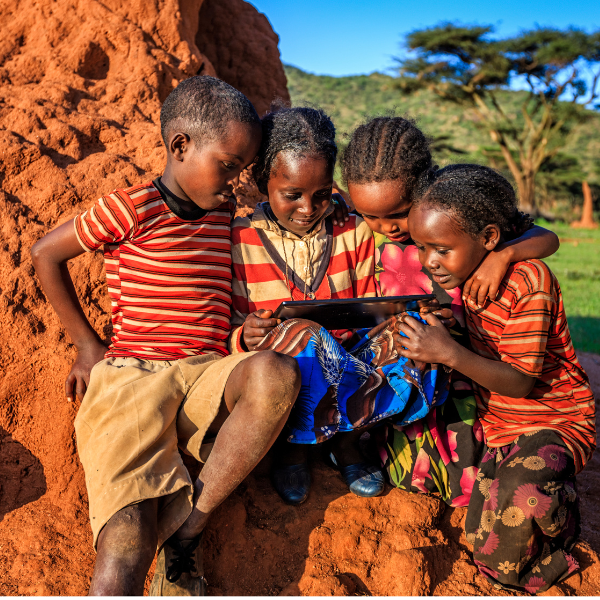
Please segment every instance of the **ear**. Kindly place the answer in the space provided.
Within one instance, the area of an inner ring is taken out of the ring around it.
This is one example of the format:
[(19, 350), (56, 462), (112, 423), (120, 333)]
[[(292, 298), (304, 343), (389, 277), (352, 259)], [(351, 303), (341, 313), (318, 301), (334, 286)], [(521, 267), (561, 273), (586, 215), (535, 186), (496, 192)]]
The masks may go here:
[(495, 224), (490, 224), (485, 227), (481, 234), (483, 243), (486, 250), (490, 251), (494, 250), (496, 246), (500, 243), (501, 239), (501, 232), (499, 227)]
[(184, 154), (189, 151), (191, 143), (191, 139), (189, 135), (181, 132), (175, 132), (170, 136), (169, 146), (169, 150), (174, 159), (181, 162), (184, 158)]

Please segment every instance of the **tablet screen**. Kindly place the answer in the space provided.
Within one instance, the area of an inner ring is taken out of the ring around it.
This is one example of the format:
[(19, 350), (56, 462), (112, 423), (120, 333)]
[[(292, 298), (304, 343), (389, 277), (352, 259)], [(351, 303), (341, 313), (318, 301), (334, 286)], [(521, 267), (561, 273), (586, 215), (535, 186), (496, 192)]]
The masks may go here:
[(426, 306), (436, 297), (432, 294), (373, 298), (295, 301), (285, 301), (276, 310), (273, 317), (284, 320), (295, 318), (312, 320), (329, 330), (342, 329), (354, 329), (374, 327), (394, 315), (409, 310), (418, 312), (419, 308)]

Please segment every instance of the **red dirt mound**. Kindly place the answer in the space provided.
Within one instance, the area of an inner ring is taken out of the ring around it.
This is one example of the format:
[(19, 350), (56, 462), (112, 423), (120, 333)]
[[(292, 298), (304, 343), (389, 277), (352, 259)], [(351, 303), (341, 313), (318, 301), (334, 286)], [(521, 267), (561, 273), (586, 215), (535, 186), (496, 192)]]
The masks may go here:
[[(2, 233), (0, 247), (0, 366), (3, 376), (0, 388), (0, 595), (85, 594), (94, 564), (83, 474), (76, 453), (72, 423), (77, 409), (64, 401), (63, 383), (75, 353), (38, 285), (29, 256), (31, 245), (47, 231), (86, 207), (102, 193), (149, 179), (161, 171), (165, 157), (157, 126), (161, 101), (181, 79), (199, 73), (216, 74), (245, 92), (263, 113), (275, 97), (289, 99), (277, 48), (278, 39), (265, 17), (243, 0), (159, 0), (155, 2), (104, 0), (37, 1), (1, 0), (0, 86), (0, 207)], [(207, 537), (207, 575), (213, 594), (340, 594), (493, 593), (472, 566), (460, 525), (465, 511), (447, 509), (437, 500), (392, 490), (380, 499), (362, 500), (349, 495), (336, 474), (316, 466), (314, 490), (307, 504), (297, 509), (284, 506), (267, 483), (267, 459), (214, 515)], [(600, 519), (592, 504), (600, 489), (597, 463), (583, 478), (583, 500), (588, 525), (577, 555), (586, 569), (563, 584), (562, 592), (595, 594), (600, 588), (600, 562), (589, 544), (599, 548)], [(86, 315), (101, 334), (108, 335), (108, 306), (101, 255), (80, 257), (70, 266)], [(259, 195), (247, 180), (241, 191), (241, 203), (251, 207)]]

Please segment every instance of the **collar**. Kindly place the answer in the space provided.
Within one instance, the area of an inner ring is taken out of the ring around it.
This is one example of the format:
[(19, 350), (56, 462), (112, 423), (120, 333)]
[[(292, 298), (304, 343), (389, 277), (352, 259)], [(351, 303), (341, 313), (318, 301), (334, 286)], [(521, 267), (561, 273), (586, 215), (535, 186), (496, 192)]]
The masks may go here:
[(303, 240), (307, 240), (319, 234), (323, 226), (325, 219), (334, 212), (334, 205), (330, 204), (321, 218), (313, 227), (310, 232), (302, 236), (299, 235), (285, 229), (280, 226), (272, 212), (269, 202), (262, 202), (256, 205), (254, 212), (251, 218), (251, 223), (254, 228), (269, 231), (292, 239)]

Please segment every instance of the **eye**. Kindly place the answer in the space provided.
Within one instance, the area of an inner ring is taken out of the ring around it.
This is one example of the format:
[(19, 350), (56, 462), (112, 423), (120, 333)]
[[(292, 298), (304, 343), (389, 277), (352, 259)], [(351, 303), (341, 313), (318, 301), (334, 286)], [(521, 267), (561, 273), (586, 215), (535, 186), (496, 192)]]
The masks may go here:
[(449, 250), (447, 249), (438, 249), (437, 252), (440, 255), (444, 256), (448, 254), (449, 252)]
[(408, 217), (409, 211), (403, 211), (405, 212), (391, 214), (386, 218), (391, 219), (405, 219)]
[(330, 188), (326, 189), (317, 191), (315, 195), (321, 197), (326, 197), (331, 195), (332, 193), (332, 189)]
[(224, 167), (228, 170), (230, 170), (234, 168), (235, 166), (235, 164), (230, 162), (227, 162), (223, 161), (222, 163)]
[(286, 199), (293, 200), (298, 200), (300, 197), (301, 199), (301, 194), (284, 194), (284, 196)]

